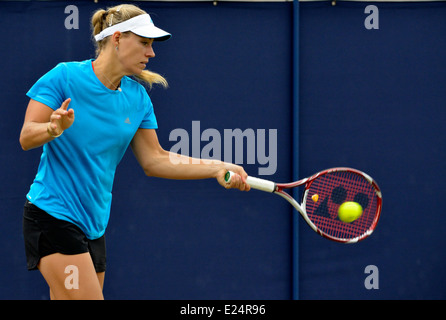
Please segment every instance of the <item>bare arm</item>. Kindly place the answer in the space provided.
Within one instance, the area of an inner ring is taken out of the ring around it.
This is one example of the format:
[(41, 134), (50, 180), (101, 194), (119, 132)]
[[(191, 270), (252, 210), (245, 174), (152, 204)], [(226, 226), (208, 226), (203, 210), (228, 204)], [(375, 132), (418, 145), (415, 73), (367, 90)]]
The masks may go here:
[[(165, 150), (160, 146), (155, 129), (139, 129), (132, 140), (131, 147), (139, 163), (143, 169), (146, 175), (171, 179), (197, 179), (216, 178), (219, 183), (226, 188), (236, 188), (248, 191), (250, 188), (246, 181), (247, 175), (242, 167), (232, 164), (219, 161), (202, 160), (175, 154)], [(230, 184), (226, 184), (224, 177), (228, 169), (238, 174)]]
[(49, 107), (37, 101), (31, 99), (28, 105), (19, 141), (23, 150), (29, 150), (41, 146), (59, 136), (63, 133), (63, 131), (70, 127), (74, 121), (74, 109), (67, 110), (69, 104), (71, 99), (65, 100), (60, 108), (56, 110), (53, 110)]

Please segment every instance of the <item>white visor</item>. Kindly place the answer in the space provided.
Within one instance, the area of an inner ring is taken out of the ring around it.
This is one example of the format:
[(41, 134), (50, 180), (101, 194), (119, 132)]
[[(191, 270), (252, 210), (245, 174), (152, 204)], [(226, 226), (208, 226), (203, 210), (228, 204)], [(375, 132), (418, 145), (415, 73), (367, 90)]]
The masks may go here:
[(95, 40), (98, 42), (109, 36), (114, 34), (116, 31), (125, 32), (130, 31), (140, 36), (145, 38), (149, 38), (153, 39), (157, 41), (164, 41), (169, 39), (172, 35), (165, 31), (156, 27), (155, 26), (149, 14), (143, 14), (114, 25), (105, 29), (101, 32), (95, 36)]

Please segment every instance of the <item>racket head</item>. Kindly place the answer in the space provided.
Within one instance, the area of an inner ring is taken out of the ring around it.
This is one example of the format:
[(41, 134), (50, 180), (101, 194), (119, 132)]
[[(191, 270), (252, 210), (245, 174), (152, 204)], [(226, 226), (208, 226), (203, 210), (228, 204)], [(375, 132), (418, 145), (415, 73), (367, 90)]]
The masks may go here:
[[(370, 236), (376, 227), (381, 213), (382, 205), (382, 196), (381, 191), (377, 183), (368, 175), (358, 170), (344, 167), (345, 168), (334, 168), (325, 170), (314, 175), (307, 180), (302, 198), (302, 208), (306, 217), (307, 223), (318, 233), (324, 237), (337, 242), (346, 243), (355, 243)], [(349, 224), (341, 221), (338, 216), (338, 210), (340, 205), (347, 201), (353, 201), (359, 203), (363, 209), (363, 214), (357, 219)], [(313, 195), (317, 195), (317, 201), (312, 200)]]

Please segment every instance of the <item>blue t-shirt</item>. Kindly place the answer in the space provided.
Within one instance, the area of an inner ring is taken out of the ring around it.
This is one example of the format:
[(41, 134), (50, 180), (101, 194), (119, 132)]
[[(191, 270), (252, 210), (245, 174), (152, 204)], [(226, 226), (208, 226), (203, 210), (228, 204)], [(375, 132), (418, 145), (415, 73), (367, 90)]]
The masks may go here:
[(112, 189), (116, 168), (126, 151), (134, 135), (139, 128), (156, 129), (157, 123), (151, 101), (144, 87), (137, 82), (125, 76), (121, 81), (121, 91), (108, 89), (97, 78), (92, 67), (92, 59), (88, 61), (61, 63), (38, 80), (26, 95), (31, 98), (46, 105), (55, 110), (59, 108), (64, 100), (71, 98), (70, 108), (75, 109), (75, 122), (59, 137), (44, 145), (37, 174), (27, 195), (29, 201), (56, 218), (68, 221), (80, 227), (89, 239), (96, 239), (104, 234), (109, 218), (112, 199)]

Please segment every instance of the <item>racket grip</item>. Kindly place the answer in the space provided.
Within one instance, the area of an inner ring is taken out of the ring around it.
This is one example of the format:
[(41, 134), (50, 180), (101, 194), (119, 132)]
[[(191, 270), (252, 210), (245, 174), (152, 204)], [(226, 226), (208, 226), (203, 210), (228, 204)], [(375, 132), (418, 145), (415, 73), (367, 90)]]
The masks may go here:
[[(273, 193), (276, 189), (276, 185), (274, 182), (267, 180), (248, 176), (247, 178), (247, 182), (251, 187), (252, 188), (263, 191)], [(228, 171), (225, 176), (225, 179), (226, 183), (230, 183), (232, 176), (236, 174), (232, 171)]]

